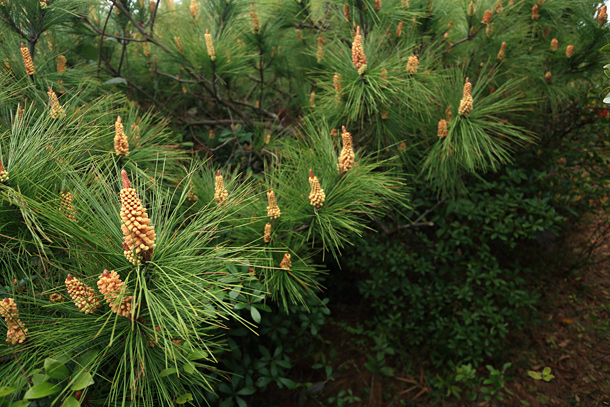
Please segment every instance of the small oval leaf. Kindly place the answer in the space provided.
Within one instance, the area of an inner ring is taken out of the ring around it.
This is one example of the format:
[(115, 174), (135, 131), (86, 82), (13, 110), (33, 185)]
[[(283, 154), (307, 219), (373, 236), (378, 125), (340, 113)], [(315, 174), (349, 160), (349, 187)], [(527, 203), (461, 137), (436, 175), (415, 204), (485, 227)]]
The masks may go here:
[(190, 360), (194, 360), (205, 359), (207, 356), (207, 352), (206, 352), (202, 350), (196, 350), (187, 355), (187, 359)]
[(37, 384), (32, 387), (25, 393), (24, 398), (25, 400), (33, 399), (37, 399), (45, 397), (56, 393), (60, 391), (61, 387), (52, 383), (48, 382), (44, 382)]
[(14, 392), (19, 389), (15, 388), (6, 386), (2, 387), (0, 387), (0, 397), (3, 397), (8, 395)]
[(193, 401), (193, 397), (191, 393), (185, 393), (177, 398), (176, 401), (177, 404), (184, 404), (189, 401)]
[(253, 319), (256, 323), (260, 323), (261, 321), (261, 315), (259, 311), (254, 307), (251, 307), (251, 315)]
[(64, 364), (55, 359), (51, 358), (47, 358), (44, 362), (45, 373), (50, 377), (57, 380), (63, 380), (68, 379), (70, 375), (69, 371)]
[(71, 390), (76, 391), (84, 389), (90, 385), (94, 384), (94, 380), (89, 372), (81, 372), (74, 380), (74, 381), (71, 387)]
[(79, 401), (75, 398), (71, 396), (67, 398), (66, 398), (62, 404), (61, 407), (79, 407), (80, 405)]
[(165, 369), (160, 372), (160, 377), (165, 377), (178, 372), (178, 369), (174, 367), (170, 367)]
[(186, 373), (192, 374), (195, 372), (195, 368), (194, 365), (189, 362), (184, 364), (183, 369)]

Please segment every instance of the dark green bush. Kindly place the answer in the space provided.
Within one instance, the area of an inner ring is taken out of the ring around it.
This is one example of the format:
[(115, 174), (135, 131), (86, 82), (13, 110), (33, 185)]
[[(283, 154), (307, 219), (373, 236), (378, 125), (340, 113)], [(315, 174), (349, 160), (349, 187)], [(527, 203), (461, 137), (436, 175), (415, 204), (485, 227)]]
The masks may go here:
[(376, 324), (408, 352), (416, 345), (438, 365), (450, 362), (455, 364), (470, 363), (478, 364), (502, 351), (510, 329), (520, 329), (526, 321), (526, 309), (536, 306), (537, 295), (528, 287), (526, 274), (533, 272), (527, 260), (527, 246), (535, 246), (537, 252), (549, 247), (538, 243), (557, 234), (563, 219), (551, 204), (548, 197), (540, 198), (531, 190), (521, 187), (527, 183), (526, 171), (510, 167), (505, 174), (490, 182), (480, 181), (473, 186), (471, 195), (454, 200), (435, 202), (433, 196), (421, 194), (419, 199), (413, 201), (416, 211), (437, 207), (412, 227), (406, 229), (395, 239), (373, 234), (357, 245), (357, 254), (346, 257), (351, 259), (349, 267), (366, 275), (357, 287), (373, 310)]

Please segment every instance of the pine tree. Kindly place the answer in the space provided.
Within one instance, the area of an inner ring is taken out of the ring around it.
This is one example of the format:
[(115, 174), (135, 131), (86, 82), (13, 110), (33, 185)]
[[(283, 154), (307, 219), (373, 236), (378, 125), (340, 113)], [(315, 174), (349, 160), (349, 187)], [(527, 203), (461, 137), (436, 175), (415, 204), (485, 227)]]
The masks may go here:
[(469, 177), (499, 169), (547, 130), (578, 113), (578, 102), (603, 58), (595, 51), (608, 41), (607, 16), (596, 1), (553, 0), (540, 5), (535, 1), (323, 0), (220, 0), (180, 2), (116, 1), (111, 4), (24, 0), (0, 2), (0, 71), (0, 245), (5, 327), (10, 342), (0, 344), (0, 386), (11, 386), (10, 401), (20, 400), (35, 387), (32, 377), (47, 377), (49, 403), (75, 399), (103, 405), (171, 405), (200, 399), (203, 389), (214, 391), (217, 351), (222, 348), (222, 330), (232, 318), (255, 331), (255, 324), (236, 312), (248, 304), (272, 300), (286, 308), (319, 294), (321, 267), (314, 256), (339, 258), (342, 249), (368, 228), (366, 221), (408, 204), (410, 184), (423, 183), (445, 197), (467, 190)]

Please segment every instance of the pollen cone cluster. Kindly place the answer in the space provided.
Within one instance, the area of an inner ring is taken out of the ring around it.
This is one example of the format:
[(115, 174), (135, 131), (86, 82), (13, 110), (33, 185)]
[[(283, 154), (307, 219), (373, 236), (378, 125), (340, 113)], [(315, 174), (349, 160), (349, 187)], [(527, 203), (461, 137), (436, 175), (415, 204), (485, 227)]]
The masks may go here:
[(13, 298), (6, 298), (0, 302), (0, 315), (4, 318), (8, 328), (6, 341), (12, 345), (20, 344), (26, 341), (26, 335), (29, 329), (25, 328), (19, 317), (17, 306)]
[(600, 25), (604, 25), (607, 21), (608, 16), (607, 13), (607, 7), (605, 4), (598, 9), (598, 13), (596, 19)]
[(120, 191), (121, 209), (120, 215), (122, 223), (121, 227), (124, 237), (123, 247), (125, 256), (132, 264), (136, 265), (140, 264), (142, 260), (149, 260), (155, 245), (156, 235), (146, 210), (143, 206), (135, 190), (131, 186), (126, 171), (122, 169), (121, 173), (124, 188)]
[(503, 8), (503, 0), (497, 0), (496, 4), (494, 8), (494, 12), (499, 13), (501, 13)]
[(318, 37), (317, 46), (317, 55), (316, 53), (317, 59), (317, 63), (321, 63), (324, 56), (324, 38), (321, 36)]
[(349, 22), (350, 20), (350, 11), (349, 4), (346, 2), (343, 7), (344, 19), (345, 17), (346, 22)]
[(419, 62), (418, 57), (415, 55), (411, 55), (408, 59), (406, 69), (407, 73), (413, 74), (417, 73)]
[(225, 190), (224, 182), (223, 178), (220, 172), (220, 170), (219, 169), (215, 178), (215, 191), (214, 198), (217, 204), (221, 203), (228, 197), (228, 193), (226, 189)]
[(470, 17), (474, 16), (475, 12), (475, 5), (473, 1), (472, 0), (469, 4), (468, 9), (468, 14)]
[(547, 71), (545, 75), (545, 81), (548, 83), (546, 84), (551, 84), (552, 82), (552, 75), (550, 71)]
[(574, 50), (574, 46), (572, 45), (568, 45), (566, 49), (566, 56), (567, 58), (571, 58), (573, 56)]
[(366, 70), (367, 64), (367, 59), (364, 53), (363, 48), (362, 36), (360, 33), (360, 28), (358, 25), (356, 32), (352, 45), (352, 58), (353, 64), (356, 69), (361, 76)]
[(490, 10), (486, 10), (485, 12), (482, 20), (481, 23), (486, 25), (489, 24), (492, 17), (492, 11)]
[(271, 223), (267, 222), (264, 228), (264, 234), (263, 238), (265, 243), (269, 243), (271, 239)]
[(86, 314), (95, 312), (100, 305), (93, 289), (86, 285), (76, 278), (68, 274), (65, 283), (68, 293), (80, 311)]
[(399, 38), (401, 37), (402, 31), (404, 26), (403, 22), (399, 22), (397, 28), (396, 33), (396, 37)]
[(287, 270), (290, 270), (292, 266), (291, 261), (291, 255), (287, 253), (286, 253), (280, 263), (280, 268)]
[(72, 194), (68, 191), (60, 192), (61, 201), (60, 202), (59, 211), (70, 220), (75, 221), (76, 219), (75, 214), (75, 210), (72, 204), (73, 200)]
[(115, 128), (114, 147), (116, 155), (120, 155), (129, 156), (129, 148), (128, 139), (124, 131), (124, 128), (122, 124), (122, 120), (119, 115), (115, 123)]
[(8, 172), (4, 167), (2, 163), (0, 161), (0, 183), (6, 183), (8, 180), (9, 182), (9, 176)]
[(180, 53), (184, 53), (184, 50), (183, 45), (179, 36), (175, 36), (174, 39), (175, 44), (177, 48)]
[(114, 271), (109, 272), (105, 270), (100, 276), (97, 283), (98, 288), (101, 293), (113, 312), (125, 317), (131, 319), (131, 309), (133, 296), (128, 295), (127, 288), (121, 280), (118, 274)]
[(67, 60), (64, 55), (59, 55), (56, 62), (57, 70), (58, 73), (63, 73), (67, 70), (66, 69)]
[(381, 7), (381, 0), (375, 0), (374, 5), (375, 11), (378, 12), (380, 11)]
[(333, 84), (335, 91), (335, 93), (336, 101), (340, 101), (341, 97), (341, 93), (342, 87), (341, 81), (342, 77), (339, 73), (335, 73), (333, 77)]
[(445, 119), (441, 119), (438, 124), (438, 129), (437, 134), (438, 138), (442, 139), (446, 137), (448, 133), (447, 123)]
[(558, 40), (555, 38), (553, 38), (551, 42), (550, 48), (553, 52), (557, 51), (559, 47)]
[(27, 75), (33, 75), (35, 74), (35, 70), (33, 60), (27, 47), (26, 48), (22, 42), (21, 44), (21, 49), (20, 49), (24, 63)]
[(463, 96), (460, 103), (458, 110), (458, 114), (467, 116), (473, 111), (472, 85), (469, 81), (467, 77), (463, 89)]
[(250, 8), (250, 15), (253, 31), (256, 35), (260, 29), (261, 28), (257, 10), (256, 9), (254, 3), (251, 3)]
[(535, 21), (539, 20), (540, 17), (539, 12), (539, 8), (537, 4), (533, 6), (531, 15), (531, 19)]
[(206, 44), (207, 52), (210, 57), (211, 61), (215, 60), (216, 56), (215, 49), (213, 43), (212, 37), (208, 29), (206, 29), (206, 33), (204, 35), (205, 42)]
[(318, 209), (322, 206), (325, 199), (325, 195), (324, 191), (321, 187), (318, 179), (313, 173), (310, 168), (310, 174), (309, 181), (311, 189), (309, 196), (310, 204), (314, 206), (314, 207)]
[(198, 0), (191, 0), (189, 9), (191, 14), (193, 18), (197, 18), (197, 17), (199, 13), (199, 7), (197, 1)]
[(346, 173), (348, 171), (353, 167), (355, 158), (351, 134), (347, 131), (344, 125), (342, 128), (342, 149), (339, 158), (339, 162), (337, 166), (338, 170), (342, 173)]
[(498, 61), (502, 61), (505, 59), (506, 41), (503, 41), (500, 49), (497, 56)]
[(272, 219), (278, 219), (281, 214), (281, 212), (278, 206), (276, 201), (276, 197), (274, 191), (270, 190), (267, 193), (268, 201), (267, 212), (268, 216)]
[(57, 117), (61, 117), (65, 116), (65, 112), (63, 108), (61, 106), (57, 97), (57, 96), (50, 86), (49, 89), (47, 93), (49, 97), (50, 113), (51, 118), (56, 119)]

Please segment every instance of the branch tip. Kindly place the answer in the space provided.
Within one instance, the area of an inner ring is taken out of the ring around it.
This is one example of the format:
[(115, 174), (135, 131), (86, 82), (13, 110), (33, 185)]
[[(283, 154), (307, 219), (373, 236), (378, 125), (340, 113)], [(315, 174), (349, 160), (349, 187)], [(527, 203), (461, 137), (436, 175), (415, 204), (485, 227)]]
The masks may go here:
[(131, 188), (131, 185), (126, 171), (124, 169), (121, 171), (121, 175), (123, 186), (124, 189)]

